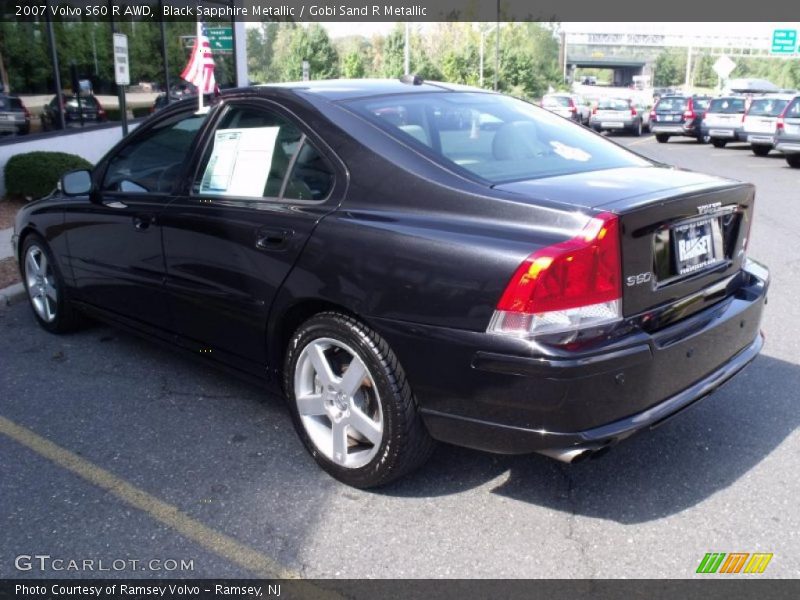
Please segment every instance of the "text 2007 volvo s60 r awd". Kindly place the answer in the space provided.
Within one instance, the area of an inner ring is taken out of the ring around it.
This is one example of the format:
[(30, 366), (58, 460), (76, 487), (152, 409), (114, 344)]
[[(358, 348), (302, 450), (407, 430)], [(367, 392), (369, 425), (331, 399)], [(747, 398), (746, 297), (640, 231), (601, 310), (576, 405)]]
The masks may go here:
[(768, 285), (767, 270), (745, 257), (755, 201), (753, 186), (655, 164), (579, 126), (522, 101), (469, 88), (413, 80), (398, 81), (334, 81), (266, 86), (225, 92), (204, 115), (190, 102), (179, 102), (153, 116), (111, 150), (92, 170), (65, 174), (58, 191), (25, 207), (18, 216), (14, 241), (35, 317), (49, 332), (67, 331), (86, 313), (174, 343), (235, 370), (260, 377), (285, 393), (299, 436), (318, 463), (334, 477), (360, 488), (387, 483), (422, 463), (437, 440), (500, 453), (539, 452), (568, 462), (595, 454), (635, 432), (653, 426), (709, 394), (750, 362), (763, 346), (760, 323)]

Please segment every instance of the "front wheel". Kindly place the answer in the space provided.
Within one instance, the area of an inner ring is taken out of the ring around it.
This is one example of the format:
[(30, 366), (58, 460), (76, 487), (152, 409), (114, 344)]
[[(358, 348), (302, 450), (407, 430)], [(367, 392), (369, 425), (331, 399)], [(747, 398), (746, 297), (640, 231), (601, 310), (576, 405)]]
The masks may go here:
[(42, 327), (52, 333), (64, 333), (78, 328), (82, 323), (80, 315), (76, 313), (69, 299), (69, 293), (57, 264), (46, 242), (39, 235), (31, 234), (24, 241), (21, 254), (21, 269), (23, 280), (35, 318)]
[(402, 367), (384, 339), (365, 325), (351, 317), (335, 312), (326, 312), (312, 317), (301, 326), (291, 339), (284, 367), (284, 386), (295, 426), (307, 450), (322, 468), (338, 480), (357, 488), (371, 488), (388, 483), (410, 472), (428, 459), (434, 445), (423, 423)]
[(795, 154), (786, 154), (786, 161), (790, 167), (795, 168), (800, 168), (800, 152)]
[(667, 143), (669, 139), (670, 136), (665, 134), (656, 134), (656, 139), (658, 143)]
[(771, 146), (767, 145), (752, 145), (751, 148), (753, 153), (757, 156), (767, 156), (771, 150)]

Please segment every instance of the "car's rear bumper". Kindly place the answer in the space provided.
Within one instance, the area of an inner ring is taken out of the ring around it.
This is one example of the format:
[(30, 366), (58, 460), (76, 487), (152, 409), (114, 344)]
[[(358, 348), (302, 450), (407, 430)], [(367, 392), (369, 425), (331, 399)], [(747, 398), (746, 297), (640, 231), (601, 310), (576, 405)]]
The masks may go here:
[(755, 358), (763, 344), (760, 323), (768, 286), (767, 270), (754, 265), (744, 276), (744, 282), (733, 295), (656, 332), (648, 333), (636, 328), (600, 351), (570, 352), (547, 356), (535, 342), (508, 341), (501, 336), (379, 321), (375, 324), (399, 356), (420, 406), (425, 423), (434, 438), (454, 444), (500, 453), (540, 452), (568, 459), (590, 450), (600, 450), (635, 433), (654, 426), (713, 392)]
[(744, 134), (746, 138), (747, 142), (751, 144), (772, 146), (774, 142), (774, 138), (772, 134), (758, 133), (750, 133), (745, 131)]
[(788, 154), (800, 153), (800, 140), (795, 141), (778, 141), (774, 146), (777, 151)]
[(704, 124), (701, 128), (702, 135), (707, 135), (713, 138), (723, 139), (729, 141), (738, 141), (742, 140), (742, 131), (741, 127), (717, 126), (708, 126)]

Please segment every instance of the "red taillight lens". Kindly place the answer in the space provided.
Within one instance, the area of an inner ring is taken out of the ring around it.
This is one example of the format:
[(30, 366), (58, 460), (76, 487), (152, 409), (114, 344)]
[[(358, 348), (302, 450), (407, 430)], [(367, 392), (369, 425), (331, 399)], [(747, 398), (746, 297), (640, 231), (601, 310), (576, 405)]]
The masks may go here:
[(785, 125), (784, 119), (782, 116), (777, 119), (776, 124), (776, 131), (780, 131), (784, 129)]
[(689, 120), (693, 120), (695, 117), (695, 113), (691, 110), (686, 110), (683, 114), (684, 119)]
[(631, 116), (636, 116), (638, 114), (635, 107), (632, 106), (630, 110), (631, 110)]
[(489, 327), (490, 332), (517, 335), (530, 335), (571, 331), (610, 323), (621, 318), (621, 264), (618, 219), (614, 214), (604, 213), (590, 220), (578, 236), (567, 241), (540, 249), (531, 255), (520, 265), (503, 293)]
[(651, 119), (655, 119), (657, 118), (657, 114), (655, 110), (651, 110), (653, 111), (650, 111), (650, 117)]
[(577, 109), (575, 106), (569, 106), (569, 112), (574, 113), (578, 110)]
[(592, 110), (592, 114), (596, 115), (598, 110), (597, 107), (593, 107)]

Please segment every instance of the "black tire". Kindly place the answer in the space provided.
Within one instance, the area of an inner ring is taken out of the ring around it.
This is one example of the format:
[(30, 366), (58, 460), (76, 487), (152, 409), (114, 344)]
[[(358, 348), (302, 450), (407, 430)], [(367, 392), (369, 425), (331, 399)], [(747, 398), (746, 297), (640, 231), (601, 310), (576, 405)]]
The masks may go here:
[[(405, 475), (422, 465), (430, 456), (435, 445), (420, 417), (417, 404), (401, 365), (386, 341), (377, 333), (352, 317), (336, 312), (325, 312), (312, 317), (300, 326), (290, 341), (284, 364), (284, 388), (296, 430), (310, 454), (325, 471), (343, 483), (362, 489), (384, 485)], [(295, 371), (304, 349), (317, 340), (331, 339), (346, 345), (361, 359), (375, 385), (382, 415), (382, 433), (377, 452), (369, 462), (360, 467), (349, 467), (338, 464), (322, 453), (310, 436), (301, 418), (295, 393)]]
[(800, 153), (793, 154), (785, 154), (786, 161), (789, 166), (793, 168), (800, 168)]
[(656, 134), (655, 136), (658, 143), (667, 143), (669, 139), (670, 136), (666, 134)]
[(711, 144), (716, 148), (723, 148), (727, 145), (727, 140), (718, 138), (711, 138)]
[(711, 140), (710, 136), (701, 134), (700, 136), (696, 137), (696, 141), (700, 144), (708, 144)]
[[(78, 329), (86, 323), (85, 319), (74, 307), (71, 302), (70, 291), (66, 285), (58, 264), (45, 240), (36, 234), (29, 234), (24, 240), (20, 254), (20, 270), (25, 288), (28, 295), (28, 303), (37, 321), (42, 328), (52, 333), (58, 334), (65, 333)], [(29, 252), (34, 247), (46, 257), (48, 274), (47, 280), (56, 290), (56, 301), (50, 305), (55, 305), (55, 312), (52, 320), (47, 320), (37, 312), (29, 284), (30, 267), (26, 263)]]
[(768, 155), (772, 149), (770, 145), (756, 144), (752, 144), (751, 147), (753, 153), (757, 156), (763, 157)]
[(639, 121), (637, 125), (633, 127), (630, 131), (631, 134), (636, 137), (640, 137), (642, 134), (643, 127), (641, 121)]

